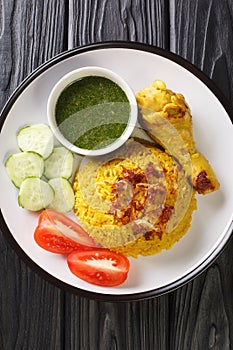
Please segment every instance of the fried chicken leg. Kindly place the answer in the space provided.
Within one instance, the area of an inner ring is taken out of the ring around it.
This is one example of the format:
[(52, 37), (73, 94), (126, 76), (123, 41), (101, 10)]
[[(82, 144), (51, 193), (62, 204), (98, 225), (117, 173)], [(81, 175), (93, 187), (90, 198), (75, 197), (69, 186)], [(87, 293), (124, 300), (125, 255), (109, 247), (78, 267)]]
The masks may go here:
[(205, 156), (198, 151), (196, 147), (193, 135), (193, 125), (191, 112), (182, 94), (176, 93), (168, 89), (163, 81), (159, 80), (155, 80), (152, 85), (143, 89), (136, 94), (136, 98), (138, 103), (141, 114), (140, 120), (142, 126), (155, 141), (159, 144), (183, 166), (187, 175), (190, 179), (195, 190), (200, 194), (204, 194), (215, 191), (219, 188), (219, 183), (211, 166)]

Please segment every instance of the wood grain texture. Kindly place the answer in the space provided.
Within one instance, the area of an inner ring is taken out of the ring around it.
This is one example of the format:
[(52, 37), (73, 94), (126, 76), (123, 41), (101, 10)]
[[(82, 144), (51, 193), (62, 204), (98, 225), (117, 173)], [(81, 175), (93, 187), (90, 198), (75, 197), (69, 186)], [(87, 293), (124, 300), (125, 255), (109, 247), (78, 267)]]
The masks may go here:
[[(68, 340), (67, 349), (99, 350), (126, 349), (138, 350), (143, 349), (166, 349), (168, 345), (168, 335), (167, 331), (168, 323), (168, 296), (154, 300), (121, 304), (90, 301), (73, 296), (66, 295), (66, 310), (71, 327), (67, 326), (65, 338)], [(168, 41), (168, 7), (166, 1), (145, 1), (141, 0), (131, 1), (81, 0), (79, 1), (70, 1), (69, 12), (69, 35), (68, 46), (71, 48), (90, 43), (102, 41), (123, 40), (143, 42), (166, 48)], [(72, 325), (80, 321), (80, 314), (85, 317), (82, 321), (83, 327), (88, 324), (88, 332), (81, 331), (80, 327), (72, 327)]]
[(137, 302), (121, 303), (99, 302), (76, 296), (66, 296), (66, 317), (67, 323), (65, 339), (65, 344), (67, 349), (97, 350), (114, 349), (133, 349), (137, 350), (144, 349), (152, 350), (157, 349), (167, 349), (169, 344), (168, 340), (169, 334), (167, 331), (169, 323), (168, 314), (168, 296)]
[(179, 0), (170, 0), (170, 11), (171, 25), (170, 46), (171, 50), (187, 59), (199, 68), (215, 81), (218, 86), (231, 102), (233, 98), (233, 61), (232, 57), (233, 49), (233, 2), (230, 0), (197, 0), (193, 1)]
[[(192, 282), (185, 285), (185, 286), (170, 294), (170, 300), (171, 304), (170, 313), (170, 344), (171, 348), (176, 350), (183, 349), (231, 349), (232, 339), (232, 300), (231, 293), (233, 281), (232, 273), (225, 274), (224, 269), (223, 259), (227, 257), (230, 263), (232, 263), (232, 242), (230, 242), (225, 250), (217, 260), (204, 272)], [(229, 277), (228, 282), (223, 279)]]
[(1, 275), (0, 289), (0, 348), (5, 350), (20, 349), (42, 349), (53, 348), (60, 349), (63, 339), (63, 292), (43, 280), (30, 270), (5, 242), (1, 233), (0, 250), (0, 277)]
[(69, 2), (69, 37), (68, 46), (71, 48), (90, 43), (110, 40), (122, 40), (142, 42), (155, 45), (166, 48), (168, 41), (168, 6), (166, 0), (159, 0), (155, 1), (147, 0), (117, 0), (113, 1), (105, 0), (84, 0), (72, 1)]
[[(173, 349), (231, 349), (233, 345), (233, 300), (232, 296), (233, 276), (233, 270), (228, 266), (232, 266), (232, 257), (233, 241), (232, 239), (227, 248), (210, 268), (193, 282), (175, 292), (171, 297), (175, 301), (172, 324), (174, 325), (171, 342)], [(233, 30), (232, 26), (233, 10), (233, 3), (227, 0), (219, 1), (204, 1), (200, 0), (192, 1), (170, 0), (171, 31), (170, 38), (172, 51), (182, 56), (199, 68), (216, 83), (219, 88), (232, 103), (233, 94)]]
[[(230, 350), (233, 346), (233, 300), (232, 296), (233, 284), (233, 238), (220, 256), (209, 268), (193, 281), (173, 292), (158, 298), (128, 303), (105, 303), (66, 293), (44, 281), (30, 270), (13, 251), (0, 232), (0, 350), (27, 349), (111, 350)], [(43, 0), (39, 1), (27, 0), (0, 0), (0, 109), (20, 82), (36, 67), (51, 57), (67, 49), (94, 42), (113, 40), (138, 41), (155, 45), (171, 50), (188, 59), (212, 78), (224, 93), (232, 100), (233, 94), (233, 33), (232, 29), (233, 5), (232, 0), (159, 0), (155, 1), (147, 0)]]
[[(128, 305), (127, 312), (118, 304), (110, 304), (106, 310), (105, 304), (92, 302), (99, 309), (99, 313), (94, 312), (91, 318), (94, 322), (90, 324), (96, 338), (95, 347), (103, 349), (230, 349), (232, 328), (232, 306), (231, 292), (233, 277), (232, 273), (227, 270), (229, 279), (224, 279), (224, 267), (226, 262), (230, 265), (230, 252), (232, 248), (232, 242), (215, 264), (199, 277), (178, 290), (163, 297), (163, 308), (159, 308), (161, 297), (150, 301), (136, 302)], [(73, 2), (70, 21), (76, 27), (72, 27), (69, 38), (69, 47), (77, 46), (91, 42), (118, 39), (135, 41), (135, 33), (141, 32), (140, 41), (150, 43), (167, 48), (168, 38), (170, 45), (170, 49), (187, 59), (203, 71), (215, 81), (225, 95), (229, 97), (232, 93), (232, 40), (229, 46), (228, 39), (232, 39), (231, 11), (226, 14), (229, 3), (222, 1), (219, 9), (217, 1), (192, 1), (192, 2), (182, 1), (170, 1), (170, 18), (166, 17), (166, 5), (157, 3), (154, 8), (158, 16), (159, 9), (163, 8), (163, 15), (161, 19), (164, 27), (155, 25), (150, 22), (143, 26), (148, 18), (153, 18), (154, 13), (148, 14), (148, 6), (142, 6), (140, 12), (135, 12), (134, 7), (140, 7), (131, 3), (132, 9), (130, 15), (124, 17), (129, 2), (125, 1), (125, 5), (119, 6), (119, 2), (109, 3), (103, 1), (98, 2), (99, 16), (97, 10), (88, 12), (88, 18), (82, 17), (77, 23), (78, 16), (84, 11), (82, 2)], [(78, 309), (69, 307), (78, 300), (72, 296), (70, 300), (68, 296), (66, 305), (72, 310), (70, 314), (71, 319), (75, 319)], [(79, 334), (74, 331), (73, 336), (76, 333), (72, 349), (79, 346)], [(163, 36), (160, 32), (166, 29), (170, 21), (170, 32)], [(152, 321), (159, 310), (163, 313), (162, 317)], [(118, 337), (120, 326), (123, 342)], [(120, 308), (122, 317), (116, 316)], [(223, 27), (228, 37), (224, 37)], [(99, 338), (102, 332), (104, 338)], [(99, 339), (106, 339), (101, 343)], [(137, 20), (131, 21), (136, 16)], [(212, 22), (217, 21), (217, 26)], [(103, 15), (109, 11), (109, 15)], [(155, 23), (160, 22), (156, 18)], [(123, 322), (124, 316), (127, 321)], [(114, 31), (111, 26), (113, 23)]]
[[(0, 304), (1, 308), (0, 315), (0, 349), (6, 350), (21, 349), (62, 349), (63, 339), (63, 292), (43, 280), (30, 270), (10, 248), (1, 234), (0, 239)], [(28, 74), (43, 62), (66, 48), (67, 43), (64, 17), (66, 9), (64, 1), (46, 1), (20, 0), (1, 0), (0, 5), (0, 61), (1, 65), (0, 82), (0, 109), (13, 91)]]
[(0, 93), (0, 102), (1, 106), (5, 103), (7, 98), (26, 76), (41, 64), (58, 53), (67, 49), (67, 33), (65, 23), (66, 19), (66, 11), (65, 0), (46, 1), (20, 0), (1, 0), (0, 5), (0, 13), (1, 17), (0, 28), (0, 54), (1, 70)]

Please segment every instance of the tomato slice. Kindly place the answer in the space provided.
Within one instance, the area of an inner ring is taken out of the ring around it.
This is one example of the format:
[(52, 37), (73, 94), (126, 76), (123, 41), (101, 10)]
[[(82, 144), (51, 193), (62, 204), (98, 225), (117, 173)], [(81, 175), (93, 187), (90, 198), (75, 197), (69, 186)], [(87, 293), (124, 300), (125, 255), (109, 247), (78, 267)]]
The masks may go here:
[(92, 250), (86, 251), (74, 251), (68, 255), (67, 262), (71, 272), (81, 279), (85, 281), (96, 285), (110, 287), (119, 285), (125, 281), (127, 277), (130, 265), (128, 258), (121, 254), (102, 248), (97, 248)]
[(69, 218), (63, 214), (55, 211), (51, 209), (47, 209), (42, 211), (39, 217), (38, 221), (38, 225), (35, 230), (34, 234), (34, 238), (38, 245), (44, 249), (54, 253), (64, 254), (68, 254), (75, 250), (84, 250), (91, 249), (96, 246), (94, 241), (82, 227)]

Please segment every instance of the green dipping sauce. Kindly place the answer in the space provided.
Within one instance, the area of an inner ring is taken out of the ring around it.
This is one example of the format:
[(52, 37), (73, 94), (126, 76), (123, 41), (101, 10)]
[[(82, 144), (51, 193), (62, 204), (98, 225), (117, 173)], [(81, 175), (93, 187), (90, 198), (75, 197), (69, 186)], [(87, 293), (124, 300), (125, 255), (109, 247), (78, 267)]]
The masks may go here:
[(104, 77), (96, 76), (89, 76), (80, 79), (71, 84), (63, 90), (58, 99), (55, 109), (55, 118), (60, 131), (66, 139), (77, 147), (90, 150), (103, 148), (112, 143), (122, 135), (127, 125), (130, 112), (130, 106), (129, 101), (124, 91), (114, 82)]

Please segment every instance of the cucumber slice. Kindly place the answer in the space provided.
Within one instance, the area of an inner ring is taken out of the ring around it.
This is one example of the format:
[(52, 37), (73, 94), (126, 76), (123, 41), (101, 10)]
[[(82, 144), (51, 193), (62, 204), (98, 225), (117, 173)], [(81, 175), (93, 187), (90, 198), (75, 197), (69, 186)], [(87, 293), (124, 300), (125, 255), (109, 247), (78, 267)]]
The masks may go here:
[(5, 165), (8, 175), (15, 186), (19, 188), (24, 179), (28, 177), (41, 177), (43, 173), (44, 169), (44, 161), (42, 157), (37, 153), (29, 151), (27, 152), (17, 153), (12, 155), (6, 160)]
[(28, 126), (23, 128), (18, 131), (17, 137), (18, 145), (21, 151), (33, 151), (39, 154), (45, 159), (51, 154), (53, 149), (54, 143), (54, 139), (53, 134), (49, 126), (45, 124), (36, 124), (34, 125)]
[(28, 178), (23, 181), (20, 187), (18, 198), (18, 202), (20, 206), (28, 210), (33, 211), (38, 211), (43, 209), (47, 207), (52, 201), (54, 197), (54, 192), (51, 186), (46, 182), (40, 179), (41, 178), (31, 177), (33, 178)]
[(67, 179), (59, 177), (60, 178), (56, 178), (49, 180), (48, 184), (49, 183), (53, 189), (55, 194), (53, 201), (49, 204), (49, 208), (53, 209), (59, 212), (65, 213), (70, 211), (73, 209), (75, 200), (74, 197), (74, 193), (72, 187), (70, 183)]
[(51, 179), (61, 177), (68, 179), (70, 178), (72, 174), (74, 157), (71, 151), (68, 150), (64, 147), (55, 147), (53, 150), (52, 154), (45, 160), (45, 167), (44, 174), (47, 179)]

